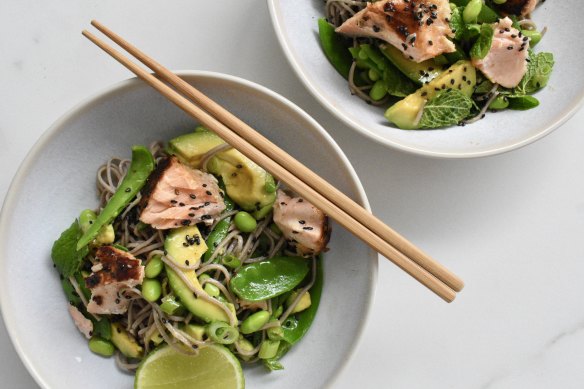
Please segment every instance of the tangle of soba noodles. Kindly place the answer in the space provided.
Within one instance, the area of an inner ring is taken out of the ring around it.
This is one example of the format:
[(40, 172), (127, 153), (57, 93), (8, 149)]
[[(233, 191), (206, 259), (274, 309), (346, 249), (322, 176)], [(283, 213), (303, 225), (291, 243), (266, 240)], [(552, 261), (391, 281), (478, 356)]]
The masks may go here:
[[(231, 269), (216, 261), (217, 257), (232, 254), (241, 261), (241, 266), (273, 257), (278, 254), (296, 255), (286, 248), (286, 239), (267, 227), (273, 222), (271, 213), (258, 223), (256, 229), (250, 233), (245, 234), (237, 230), (232, 220), (226, 236), (216, 247), (214, 253), (197, 267), (176, 264), (163, 249), (165, 237), (163, 231), (154, 229), (138, 221), (137, 206), (141, 198), (139, 193), (136, 198), (124, 209), (113, 225), (117, 244), (126, 247), (132, 255), (142, 260), (145, 266), (154, 256), (161, 256), (163, 262), (174, 270), (196, 296), (217, 306), (226, 313), (231, 325), (236, 327), (243, 320), (252, 313), (230, 289), (229, 282), (234, 272), (240, 268)], [(183, 315), (169, 315), (162, 311), (158, 303), (145, 300), (138, 288), (132, 288), (123, 292), (130, 300), (128, 312), (115, 318), (137, 341), (144, 349), (144, 356), (152, 349), (152, 338), (160, 334), (166, 343), (184, 353), (195, 354), (198, 348), (213, 341), (209, 339), (197, 340), (181, 329), (181, 325), (197, 321), (188, 311)], [(130, 166), (130, 160), (113, 158), (97, 170), (97, 188), (101, 210), (114, 194)], [(267, 336), (266, 332), (269, 328), (283, 324), (303, 295), (314, 285), (316, 274), (316, 259), (313, 255), (311, 259), (311, 273), (309, 282), (305, 285), (292, 303), (277, 321), (272, 321), (263, 326), (258, 336), (261, 340), (253, 350), (243, 350), (235, 343), (233, 349), (234, 354), (247, 363), (252, 363), (258, 360), (259, 345)], [(205, 272), (212, 277), (201, 281), (201, 288), (207, 283), (215, 285), (235, 308), (236, 316), (225, 304), (193, 287), (181, 270), (196, 270), (197, 277)], [(136, 369), (139, 361), (130, 361), (117, 351), (115, 360), (120, 368), (131, 371)], [(235, 210), (223, 212), (215, 221), (213, 225), (201, 229), (202, 238), (206, 239), (218, 222), (239, 212)], [(157, 162), (167, 157), (162, 142), (155, 142), (149, 146), (152, 154)], [(205, 170), (207, 161), (218, 152), (226, 150), (229, 146), (221, 145), (209, 151), (202, 159), (202, 170)], [(162, 281), (162, 297), (172, 293), (167, 278)], [(252, 258), (261, 242), (268, 242), (261, 254)], [(71, 276), (71, 281), (79, 296), (83, 296), (75, 279)], [(272, 314), (271, 300), (267, 300), (267, 311)], [(96, 263), (95, 258), (88, 257), (92, 264)], [(87, 300), (83, 299), (82, 303), (87, 306)]]

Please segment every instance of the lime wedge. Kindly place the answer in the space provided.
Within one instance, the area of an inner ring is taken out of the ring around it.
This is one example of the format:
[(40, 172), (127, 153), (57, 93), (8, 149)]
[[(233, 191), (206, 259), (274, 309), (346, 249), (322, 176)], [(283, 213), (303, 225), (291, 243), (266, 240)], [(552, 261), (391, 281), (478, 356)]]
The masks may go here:
[(198, 355), (186, 355), (169, 346), (164, 346), (153, 351), (142, 361), (136, 373), (134, 385), (134, 389), (171, 389), (175, 388), (188, 389), (202, 388), (209, 389), (243, 389), (245, 385), (242, 369), (239, 361), (229, 350), (222, 346), (212, 345), (199, 349)]

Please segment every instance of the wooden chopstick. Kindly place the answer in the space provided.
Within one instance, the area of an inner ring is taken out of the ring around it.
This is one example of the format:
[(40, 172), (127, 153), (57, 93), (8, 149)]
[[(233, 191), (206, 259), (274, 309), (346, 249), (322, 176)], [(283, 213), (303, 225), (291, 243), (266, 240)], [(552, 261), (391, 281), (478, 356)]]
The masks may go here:
[[(157, 75), (172, 84), (180, 91), (199, 103), (208, 113), (195, 105), (168, 86), (87, 31), (82, 31), (84, 35), (134, 73), (149, 84), (190, 115), (215, 132), (228, 143), (283, 181), (292, 189), (305, 198), (372, 247), (447, 301), (452, 301), (457, 293), (463, 286), (462, 280), (433, 260), (335, 188), (239, 120), (184, 81), (131, 45), (116, 34), (95, 21), (91, 23), (126, 50), (155, 71)], [(305, 182), (319, 182), (318, 187), (325, 187), (319, 192)], [(385, 232), (380, 236), (375, 235), (375, 229)], [(335, 202), (328, 199), (337, 197)], [(351, 216), (347, 210), (352, 213), (358, 216)], [(397, 248), (392, 246), (389, 242), (395, 244)], [(405, 255), (411, 256), (412, 260)]]

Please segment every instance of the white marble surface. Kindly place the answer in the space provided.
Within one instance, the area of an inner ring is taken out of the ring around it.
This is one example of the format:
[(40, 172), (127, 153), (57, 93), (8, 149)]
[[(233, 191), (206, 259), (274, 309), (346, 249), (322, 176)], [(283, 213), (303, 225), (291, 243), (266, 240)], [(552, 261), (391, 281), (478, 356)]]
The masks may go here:
[[(4, 147), (0, 155), (0, 202), (4, 197), (21, 160), (42, 132), (58, 117), (77, 102), (116, 81), (129, 77), (127, 72), (85, 41), (79, 33), (93, 17), (103, 22), (173, 69), (213, 70), (237, 75), (264, 85), (290, 98), (325, 126), (348, 155), (361, 178), (375, 213), (462, 276), (468, 285), (457, 301), (448, 306), (381, 258), (375, 303), (360, 346), (334, 386), (340, 388), (584, 388), (584, 247), (584, 155), (583, 110), (546, 139), (512, 153), (484, 159), (448, 161), (427, 159), (389, 150), (349, 130), (323, 109), (302, 87), (285, 60), (272, 31), (265, 1), (173, 1), (55, 0), (50, 2), (5, 0), (0, 3), (0, 144)], [(0, 387), (5, 388), (33, 388), (37, 386), (18, 358), (0, 320)]]

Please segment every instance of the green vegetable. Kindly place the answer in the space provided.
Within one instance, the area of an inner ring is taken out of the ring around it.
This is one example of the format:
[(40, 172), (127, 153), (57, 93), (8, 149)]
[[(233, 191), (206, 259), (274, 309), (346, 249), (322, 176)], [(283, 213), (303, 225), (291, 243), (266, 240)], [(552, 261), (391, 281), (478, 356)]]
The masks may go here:
[(160, 255), (154, 255), (148, 262), (145, 267), (145, 276), (148, 278), (154, 278), (158, 276), (162, 271), (164, 268), (164, 263), (162, 260)]
[(369, 93), (369, 95), (372, 99), (376, 101), (380, 100), (387, 95), (387, 89), (384, 81), (382, 80), (377, 80), (374, 84)]
[(233, 291), (241, 298), (251, 301), (259, 301), (274, 297), (289, 291), (296, 287), (305, 277), (309, 270), (307, 262), (304, 258), (298, 257), (275, 257), (270, 259), (245, 266), (231, 279), (230, 284)]
[(86, 209), (81, 212), (78, 221), (79, 221), (79, 225), (84, 234), (87, 231), (95, 221), (97, 217), (97, 215), (94, 211), (90, 209)]
[(156, 279), (145, 279), (142, 284), (142, 295), (144, 299), (150, 302), (156, 302), (160, 297), (162, 292), (161, 283)]
[(530, 47), (534, 47), (536, 44), (540, 42), (542, 38), (542, 34), (539, 31), (535, 30), (521, 30), (522, 34), (530, 39), (529, 41)]
[(266, 333), (267, 333), (269, 339), (274, 340), (279, 340), (283, 339), (284, 334), (283, 330), (281, 326), (274, 326), (276, 327), (271, 327), (267, 329)]
[(499, 5), (503, 4), (507, 2), (507, 0), (492, 0), (493, 2), (494, 3), (498, 5)]
[[(201, 259), (206, 262), (213, 254), (218, 244), (227, 236), (230, 224), (231, 224), (231, 217), (227, 217), (219, 221), (211, 232), (207, 238), (206, 242), (207, 246), (207, 250)], [(230, 211), (234, 209), (234, 204), (232, 200), (226, 195), (224, 195), (224, 200), (226, 208), (224, 212)], [(219, 183), (220, 188), (224, 190), (224, 185), (221, 180)]]
[(483, 4), (483, 0), (470, 0), (466, 6), (465, 5), (462, 15), (464, 23), (476, 23), (479, 14), (480, 14)]
[(477, 22), (480, 23), (494, 23), (498, 21), (499, 17), (499, 15), (491, 8), (487, 5), (483, 4), (481, 8), (481, 10), (477, 18)]
[(322, 258), (317, 259), (316, 276), (315, 282), (313, 286), (310, 290), (311, 296), (311, 305), (307, 309), (288, 318), (282, 325), (283, 333), (283, 338), (288, 344), (292, 345), (298, 342), (308, 331), (315, 317), (321, 298), (323, 286), (323, 275)]
[(275, 357), (277, 353), (280, 343), (280, 341), (278, 340), (265, 339), (261, 344), (258, 356), (261, 359), (270, 359)]
[(324, 52), (326, 56), (335, 69), (347, 80), (352, 62), (352, 58), (345, 45), (343, 37), (337, 34), (334, 27), (323, 18), (318, 19), (319, 37)]
[(215, 297), (219, 296), (221, 292), (220, 290), (217, 286), (210, 283), (206, 283), (204, 286), (204, 291), (208, 294), (213, 297)]
[(454, 7), (451, 13), (451, 17), (449, 23), (452, 30), (455, 34), (454, 39), (456, 40), (460, 40), (464, 34), (465, 30), (465, 25), (462, 14), (463, 14), (463, 7)]
[(169, 315), (179, 314), (183, 309), (184, 311), (184, 306), (176, 300), (176, 298), (172, 295), (167, 295), (162, 298), (161, 302), (160, 307), (162, 311)]
[(541, 52), (536, 54), (530, 52), (530, 60), (527, 71), (520, 83), (514, 90), (514, 94), (531, 94), (546, 86), (554, 66), (554, 58), (552, 53), (545, 52)]
[(242, 232), (247, 233), (254, 231), (257, 227), (257, 223), (255, 219), (252, 215), (247, 212), (243, 211), (239, 211), (234, 217), (234, 223), (237, 228)]
[(494, 30), (492, 26), (488, 24), (482, 24), (480, 28), (480, 34), (477, 40), (474, 44), (471, 49), (470, 54), (473, 59), (484, 59), (490, 50), (494, 33)]
[(224, 266), (234, 269), (239, 267), (240, 265), (241, 267), (241, 262), (239, 258), (238, 259), (235, 255), (229, 254), (222, 257), (221, 262)]
[(508, 97), (509, 101), (509, 109), (518, 110), (528, 110), (536, 107), (539, 105), (539, 101), (533, 96), (526, 95), (524, 96), (512, 96)]
[(111, 330), (111, 324), (109, 319), (102, 317), (98, 320), (92, 316), (88, 315), (93, 324), (93, 333), (94, 335), (106, 340), (111, 340), (112, 335)]
[(205, 331), (207, 335), (210, 339), (216, 343), (223, 344), (232, 344), (239, 339), (239, 331), (235, 328), (224, 322), (212, 322), (206, 326)]
[(268, 311), (261, 310), (254, 313), (247, 317), (241, 324), (240, 329), (243, 334), (250, 334), (254, 332), (258, 331), (270, 320), (270, 315)]
[(151, 153), (146, 147), (140, 146), (132, 146), (132, 161), (127, 174), (124, 178), (118, 189), (98, 216), (86, 233), (81, 237), (77, 243), (77, 251), (88, 245), (98, 234), (103, 226), (109, 224), (117, 217), (120, 212), (136, 195), (146, 182), (147, 179), (154, 169), (155, 163)]
[(93, 336), (89, 341), (89, 347), (91, 351), (97, 354), (105, 357), (109, 357), (113, 355), (115, 350), (113, 343), (107, 340), (101, 338), (97, 336)]
[(67, 278), (79, 270), (82, 260), (88, 253), (88, 248), (83, 246), (78, 248), (78, 240), (82, 235), (82, 231), (76, 219), (68, 229), (64, 231), (54, 243), (51, 252), (51, 257), (57, 269), (63, 277)]
[(264, 359), (264, 366), (272, 371), (285, 369), (279, 361), (289, 350), (291, 346), (288, 342), (280, 342), (276, 355), (272, 358)]
[(496, 110), (501, 110), (506, 108), (509, 106), (509, 102), (508, 98), (504, 95), (499, 95), (493, 100), (489, 106), (489, 109)]
[(463, 93), (456, 89), (447, 89), (434, 97), (426, 104), (419, 124), (419, 128), (439, 128), (457, 124), (469, 115), (474, 102)]

